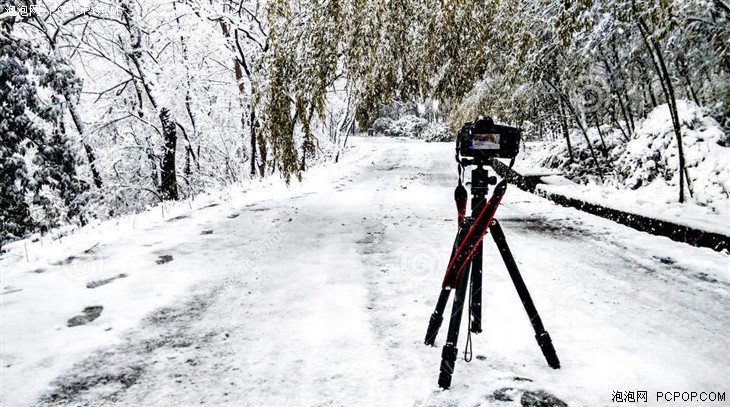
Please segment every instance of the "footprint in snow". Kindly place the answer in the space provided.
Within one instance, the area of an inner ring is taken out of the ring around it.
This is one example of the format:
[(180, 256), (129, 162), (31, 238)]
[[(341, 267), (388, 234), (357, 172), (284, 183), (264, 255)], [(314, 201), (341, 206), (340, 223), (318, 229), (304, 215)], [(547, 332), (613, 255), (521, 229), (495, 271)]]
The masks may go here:
[(543, 390), (527, 390), (509, 387), (504, 387), (497, 390), (486, 398), (504, 402), (507, 402), (519, 400), (522, 407), (567, 407), (567, 404), (553, 395)]
[(78, 315), (73, 317), (67, 321), (67, 327), (74, 327), (84, 325), (95, 320), (100, 316), (104, 306), (90, 306), (86, 307), (82, 310), (83, 315)]
[(156, 261), (157, 264), (159, 265), (167, 263), (173, 260), (173, 256), (171, 255), (160, 255)]
[(543, 390), (532, 391), (527, 391), (523, 392), (520, 402), (523, 407), (567, 407), (567, 404), (553, 395)]
[(22, 289), (14, 287), (15, 286), (6, 286), (2, 289), (5, 290), (0, 294), (5, 295), (6, 295), (19, 292), (23, 290)]
[(119, 275), (109, 278), (100, 280), (96, 280), (89, 282), (86, 284), (86, 288), (90, 289), (94, 289), (101, 286), (108, 284), (118, 279), (127, 277), (127, 274), (121, 273)]

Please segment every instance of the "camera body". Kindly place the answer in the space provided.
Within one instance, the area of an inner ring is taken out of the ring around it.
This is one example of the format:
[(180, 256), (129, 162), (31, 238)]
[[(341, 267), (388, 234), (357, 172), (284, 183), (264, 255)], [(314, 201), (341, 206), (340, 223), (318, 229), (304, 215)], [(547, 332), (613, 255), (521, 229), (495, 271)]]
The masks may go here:
[(457, 153), (462, 157), (472, 157), (474, 164), (489, 165), (492, 158), (514, 158), (518, 155), (521, 136), (521, 130), (518, 128), (495, 124), (490, 116), (479, 116), (476, 120), (464, 124), (460, 130), (457, 137)]

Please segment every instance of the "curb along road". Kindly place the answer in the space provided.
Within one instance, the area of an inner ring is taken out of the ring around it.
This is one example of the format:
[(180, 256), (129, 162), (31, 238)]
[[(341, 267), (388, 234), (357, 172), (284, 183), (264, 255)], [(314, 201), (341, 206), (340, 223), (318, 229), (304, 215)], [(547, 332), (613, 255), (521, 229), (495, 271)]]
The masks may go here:
[(559, 194), (538, 190), (536, 186), (543, 183), (540, 176), (524, 176), (518, 173), (500, 161), (495, 159), (493, 163), (493, 168), (497, 174), (519, 188), (545, 198), (561, 206), (572, 207), (585, 212), (611, 220), (634, 229), (655, 235), (664, 236), (676, 241), (686, 243), (698, 247), (707, 247), (717, 251), (730, 250), (730, 237), (716, 233), (694, 228), (684, 225), (631, 213), (565, 196)]

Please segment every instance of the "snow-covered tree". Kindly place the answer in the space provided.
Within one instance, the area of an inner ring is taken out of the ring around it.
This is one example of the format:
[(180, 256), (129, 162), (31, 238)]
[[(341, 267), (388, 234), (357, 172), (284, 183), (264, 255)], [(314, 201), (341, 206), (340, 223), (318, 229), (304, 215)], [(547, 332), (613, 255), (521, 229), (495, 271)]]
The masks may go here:
[(59, 222), (78, 215), (80, 204), (76, 199), (88, 186), (77, 176), (76, 169), (78, 162), (77, 152), (73, 142), (66, 133), (62, 114), (64, 96), (77, 94), (80, 82), (68, 62), (48, 54), (29, 41), (18, 37), (14, 34), (14, 20), (5, 20), (0, 27), (0, 94), (0, 198), (0, 245), (5, 241), (22, 236), (26, 233), (57, 226)]

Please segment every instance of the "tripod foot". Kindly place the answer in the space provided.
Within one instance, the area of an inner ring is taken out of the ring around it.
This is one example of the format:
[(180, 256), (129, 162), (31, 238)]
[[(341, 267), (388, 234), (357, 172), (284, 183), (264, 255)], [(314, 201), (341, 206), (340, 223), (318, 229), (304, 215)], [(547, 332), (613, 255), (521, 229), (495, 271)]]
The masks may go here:
[(447, 344), (443, 347), (442, 354), (442, 358), (439, 377), (438, 382), (439, 387), (446, 389), (450, 388), (452, 377), (454, 371), (455, 363), (457, 357), (458, 349), (451, 344)]
[(427, 345), (433, 345), (443, 320), (444, 311), (450, 295), (451, 290), (447, 288), (441, 290), (436, 307), (430, 318), (424, 342)]
[(536, 335), (536, 339), (539, 346), (549, 366), (555, 369), (560, 368), (560, 362), (554, 347), (551, 339), (547, 331), (544, 331), (540, 334)]

